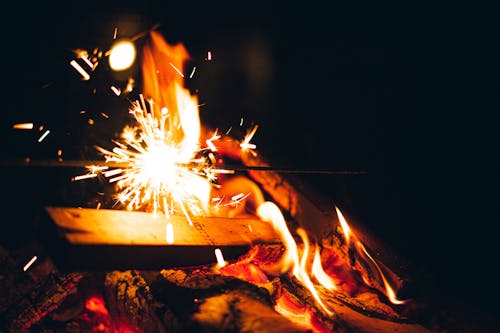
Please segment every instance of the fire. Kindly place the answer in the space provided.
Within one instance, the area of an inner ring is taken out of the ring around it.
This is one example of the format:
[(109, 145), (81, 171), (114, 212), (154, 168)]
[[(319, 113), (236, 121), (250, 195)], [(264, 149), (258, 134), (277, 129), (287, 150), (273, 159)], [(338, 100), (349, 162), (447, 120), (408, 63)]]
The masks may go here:
[[(378, 273), (385, 289), (385, 293), (391, 303), (398, 305), (404, 304), (408, 301), (404, 300), (400, 300), (396, 297), (396, 293), (394, 289), (390, 284), (388, 280), (380, 266), (377, 262), (372, 256), (363, 244), (354, 234), (351, 230), (344, 217), (340, 210), (335, 206), (338, 218), (340, 223), (343, 230), (347, 245), (349, 246), (351, 238), (355, 239), (354, 247), (359, 256), (363, 258), (367, 258), (375, 267), (377, 271), (373, 273)], [(363, 275), (363, 280), (367, 283), (368, 278)]]
[[(335, 314), (328, 304), (323, 288), (331, 292), (340, 292), (349, 288), (340, 284), (350, 285), (355, 281), (354, 274), (339, 270), (344, 276), (336, 275), (337, 267), (328, 267), (328, 261), (322, 261), (322, 247), (315, 242), (311, 243), (305, 229), (299, 228), (295, 231), (301, 240), (300, 245), (294, 238), (280, 209), (274, 202), (266, 201), (258, 185), (246, 177), (238, 176), (224, 180), (219, 187), (212, 186), (218, 174), (232, 172), (216, 168), (215, 152), (234, 157), (244, 151), (255, 155), (256, 144), (250, 143), (259, 126), (253, 126), (239, 145), (237, 153), (224, 151), (224, 147), (216, 145), (222, 137), (216, 130), (212, 136), (204, 140), (205, 147), (201, 146), (201, 128), (197, 98), (184, 87), (183, 64), (190, 57), (182, 44), (169, 45), (158, 32), (152, 31), (150, 35), (150, 43), (144, 47), (142, 59), (143, 93), (133, 102), (129, 110), (134, 119), (134, 125), (125, 127), (119, 140), (114, 141), (115, 146), (110, 150), (101, 147), (97, 147), (112, 168), (88, 167), (89, 173), (74, 179), (92, 178), (101, 173), (119, 188), (117, 199), (129, 209), (151, 209), (154, 214), (162, 213), (167, 217), (176, 212), (182, 212), (192, 226), (190, 216), (208, 213), (232, 216), (243, 211), (242, 201), (247, 199), (256, 215), (262, 220), (271, 223), (279, 235), (284, 246), (284, 251), (277, 261), (262, 266), (253, 262), (251, 256), (244, 262), (230, 263), (225, 261), (220, 249), (216, 249), (217, 270), (220, 274), (234, 276), (253, 283), (265, 283), (269, 281), (268, 275), (277, 276), (289, 274), (309, 292), (323, 314), (333, 318)], [(339, 209), (335, 207), (345, 240), (346, 253), (353, 249), (358, 257), (371, 264), (372, 270), (360, 273), (365, 284), (370, 287), (368, 275), (378, 277), (389, 301), (395, 304), (405, 304), (402, 300), (397, 299), (395, 290), (381, 267), (354, 233)], [(283, 294), (275, 300), (275, 310), (292, 320), (318, 331), (314, 326), (314, 318), (307, 304), (293, 302)], [(174, 231), (172, 223), (167, 223), (165, 233), (167, 244), (174, 244)], [(216, 202), (215, 210), (208, 206), (212, 202)], [(98, 309), (97, 304), (88, 303), (90, 307)], [(342, 262), (342, 269), (346, 271), (347, 263)], [(348, 266), (350, 272), (354, 269)]]
[(144, 93), (131, 105), (130, 112), (136, 121), (134, 126), (124, 128), (121, 139), (114, 141), (115, 147), (111, 150), (97, 147), (108, 163), (113, 163), (123, 166), (104, 173), (111, 183), (115, 182), (120, 190), (117, 199), (129, 209), (151, 208), (154, 213), (162, 212), (168, 217), (172, 212), (181, 211), (192, 225), (190, 215), (198, 215), (207, 211), (212, 181), (215, 177), (204, 158), (199, 158), (201, 128), (200, 124), (197, 97), (191, 94), (183, 85), (183, 76), (180, 69), (188, 58), (187, 50), (181, 45), (169, 45), (159, 33), (152, 31), (151, 36), (151, 43), (144, 47), (142, 69), (144, 85)]
[(297, 245), (287, 226), (286, 222), (278, 206), (270, 201), (262, 203), (258, 208), (257, 213), (262, 220), (272, 222), (274, 227), (279, 233), (286, 248), (286, 252), (277, 264), (281, 272), (292, 270), (293, 274), (311, 293), (314, 298), (323, 310), (329, 315), (333, 315), (333, 312), (324, 304), (319, 295), (317, 290), (311, 280), (310, 275), (307, 271), (306, 267), (308, 251), (309, 246), (306, 233), (303, 229), (299, 229), (298, 233), (303, 239), (305, 246), (302, 259), (299, 262), (299, 254)]

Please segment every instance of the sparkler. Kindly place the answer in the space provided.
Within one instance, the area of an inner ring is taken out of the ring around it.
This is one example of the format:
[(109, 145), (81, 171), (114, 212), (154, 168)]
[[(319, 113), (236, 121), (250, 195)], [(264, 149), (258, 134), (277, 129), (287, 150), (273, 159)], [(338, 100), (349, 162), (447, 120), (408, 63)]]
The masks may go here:
[[(180, 124), (169, 122), (170, 114), (161, 112), (148, 112), (143, 108), (145, 104), (140, 101), (135, 101), (130, 110), (136, 122), (136, 126), (124, 128), (121, 141), (114, 141), (116, 146), (111, 150), (96, 147), (104, 156), (107, 163), (114, 163), (124, 166), (103, 172), (111, 183), (116, 182), (121, 191), (118, 195), (118, 200), (126, 205), (130, 209), (137, 209), (150, 206), (155, 214), (160, 211), (168, 217), (174, 209), (180, 209), (186, 216), (191, 223), (190, 214), (198, 215), (207, 209), (206, 204), (210, 191), (210, 179), (217, 178), (205, 158), (196, 156), (202, 149), (186, 150), (185, 142), (176, 138), (171, 126), (176, 127)], [(96, 173), (91, 169), (90, 174)], [(155, 103), (150, 103), (153, 108)], [(160, 115), (155, 118), (154, 114)]]

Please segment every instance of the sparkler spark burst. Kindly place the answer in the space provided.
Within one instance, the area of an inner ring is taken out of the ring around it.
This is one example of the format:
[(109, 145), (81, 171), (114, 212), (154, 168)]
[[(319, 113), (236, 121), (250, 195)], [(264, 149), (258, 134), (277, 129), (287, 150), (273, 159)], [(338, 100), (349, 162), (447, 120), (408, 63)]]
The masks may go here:
[[(169, 122), (170, 113), (160, 112), (158, 117), (154, 116), (155, 112), (148, 112), (143, 109), (139, 101), (135, 101), (129, 112), (134, 116), (137, 126), (124, 128), (121, 141), (113, 141), (116, 145), (111, 151), (100, 147), (96, 148), (104, 154), (106, 161), (124, 165), (124, 167), (112, 169), (103, 173), (108, 177), (110, 182), (116, 182), (121, 191), (118, 195), (118, 200), (123, 203), (130, 209), (135, 209), (152, 206), (154, 213), (161, 211), (168, 217), (174, 210), (179, 209), (189, 218), (189, 214), (198, 215), (206, 211), (211, 185), (209, 180), (215, 178), (209, 165), (203, 157), (195, 158), (201, 150), (197, 148), (187, 149), (185, 141), (176, 139), (175, 134), (171, 127), (177, 128), (180, 124)], [(188, 107), (197, 108), (196, 104)]]
[[(174, 212), (181, 211), (192, 225), (190, 215), (198, 215), (207, 211), (212, 183), (215, 182), (217, 170), (212, 168), (210, 160), (202, 156), (200, 145), (201, 126), (199, 116), (197, 97), (191, 94), (184, 86), (184, 76), (181, 71), (185, 62), (189, 57), (183, 44), (169, 45), (159, 32), (151, 31), (149, 43), (143, 49), (142, 59), (143, 93), (131, 105), (128, 112), (134, 117), (134, 124), (124, 128), (120, 139), (112, 141), (116, 146), (110, 150), (97, 146), (98, 151), (103, 154), (106, 162), (120, 166), (106, 170), (98, 170), (112, 183), (116, 183), (119, 190), (116, 198), (129, 209), (136, 210), (140, 208), (164, 213), (167, 218)], [(96, 173), (90, 169), (88, 173)]]

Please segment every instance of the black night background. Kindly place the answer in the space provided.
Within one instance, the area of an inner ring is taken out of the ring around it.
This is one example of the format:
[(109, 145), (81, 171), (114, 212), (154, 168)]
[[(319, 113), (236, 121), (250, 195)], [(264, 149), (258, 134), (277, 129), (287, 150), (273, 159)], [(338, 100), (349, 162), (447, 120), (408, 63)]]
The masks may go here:
[[(158, 24), (167, 41), (184, 43), (198, 71), (187, 84), (199, 93), (201, 121), (222, 129), (238, 126), (242, 117), (246, 125), (259, 124), (259, 129), (253, 141), (264, 155), (277, 166), (292, 169), (344, 170), (367, 171), (367, 175), (300, 175), (310, 184), (367, 227), (413, 265), (419, 277), (409, 294), (424, 294), (481, 320), (495, 316), (500, 296), (497, 276), (498, 232), (498, 192), (493, 182), (499, 169), (494, 164), (498, 140), (493, 105), (488, 104), (493, 93), (488, 45), (498, 42), (490, 36), (493, 28), (486, 11), (448, 6), (348, 8), (311, 2), (282, 5), (235, 2), (231, 4), (155, 1), (143, 1), (133, 5), (73, 2), (59, 5), (15, 5), (2, 13), (2, 105), (0, 115), (2, 160), (57, 159), (57, 150), (62, 149), (64, 159), (97, 159), (93, 145), (103, 144), (121, 130), (126, 103), (104, 88), (95, 95), (69, 64), (75, 48), (106, 47), (112, 38), (114, 25), (124, 26), (122, 33), (136, 34)], [(70, 184), (70, 178), (82, 171), (73, 169), (24, 169), (20, 174), (2, 166), (3, 196), (0, 243), (10, 244), (29, 236), (29, 219), (41, 205), (85, 189), (85, 185)], [(12, 125), (19, 122), (32, 122), (50, 129), (50, 134), (39, 144), (39, 131), (13, 131)], [(95, 119), (95, 126), (89, 126), (86, 116)], [(109, 120), (99, 116), (101, 111), (110, 114)], [(214, 59), (205, 61), (209, 50)], [(83, 116), (79, 112), (84, 109), (91, 113)]]

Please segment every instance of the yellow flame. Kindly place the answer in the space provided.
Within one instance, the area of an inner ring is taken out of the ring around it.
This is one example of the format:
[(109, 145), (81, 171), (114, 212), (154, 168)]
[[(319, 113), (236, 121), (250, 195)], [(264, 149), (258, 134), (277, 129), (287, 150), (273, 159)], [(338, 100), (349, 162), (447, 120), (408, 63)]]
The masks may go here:
[(339, 209), (338, 207), (335, 207), (338, 218), (343, 231), (346, 242), (348, 244), (350, 243), (351, 231), (349, 226), (343, 215)]
[(286, 248), (285, 252), (278, 263), (282, 273), (292, 269), (293, 274), (302, 285), (307, 288), (320, 307), (329, 315), (333, 315), (333, 313), (323, 302), (310, 278), (310, 274), (307, 269), (307, 260), (309, 245), (309, 243), (306, 232), (300, 228), (296, 231), (302, 238), (304, 245), (304, 251), (302, 256), (302, 260), (299, 261), (299, 254), (297, 244), (294, 239), (288, 228), (285, 220), (278, 206), (271, 202), (267, 201), (259, 205), (257, 209), (257, 215), (264, 221), (272, 222), (274, 227), (280, 236)]
[(326, 273), (322, 265), (319, 247), (316, 247), (315, 254), (313, 261), (312, 268), (312, 276), (315, 277), (318, 282), (324, 287), (329, 290), (336, 290), (337, 288), (335, 281)]

